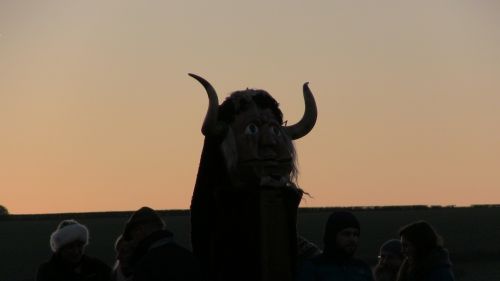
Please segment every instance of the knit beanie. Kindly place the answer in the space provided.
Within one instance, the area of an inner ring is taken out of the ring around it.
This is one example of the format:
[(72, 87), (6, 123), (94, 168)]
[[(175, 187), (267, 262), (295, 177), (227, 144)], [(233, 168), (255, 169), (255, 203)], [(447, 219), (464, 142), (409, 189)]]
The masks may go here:
[(148, 207), (142, 207), (131, 215), (131, 216), (126, 223), (123, 235), (124, 239), (129, 239), (130, 234), (131, 230), (137, 226), (147, 224), (152, 224), (157, 226), (163, 229), (165, 225), (163, 220), (156, 211)]
[(53, 252), (56, 252), (64, 246), (68, 244), (76, 241), (80, 241), (84, 243), (84, 246), (88, 245), (88, 241), (89, 233), (88, 228), (81, 224), (79, 224), (76, 220), (71, 219), (67, 220), (64, 220), (60, 222), (56, 230), (51, 234), (50, 239), (50, 245)]
[(327, 221), (325, 229), (324, 238), (325, 249), (331, 247), (335, 247), (336, 239), (337, 234), (344, 229), (349, 228), (355, 228), (360, 230), (360, 226), (359, 222), (355, 216), (351, 212), (345, 211), (339, 211), (331, 214)]
[(382, 244), (382, 245), (380, 249), (380, 253), (384, 252), (388, 252), (397, 256), (401, 257), (402, 255), (402, 245), (399, 239), (391, 239)]

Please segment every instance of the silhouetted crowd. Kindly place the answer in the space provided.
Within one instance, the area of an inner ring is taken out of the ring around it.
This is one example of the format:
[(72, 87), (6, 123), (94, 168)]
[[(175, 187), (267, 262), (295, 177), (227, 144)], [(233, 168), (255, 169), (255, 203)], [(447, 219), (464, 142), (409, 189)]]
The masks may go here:
[[(134, 281), (203, 280), (199, 262), (192, 253), (175, 242), (172, 232), (167, 229), (161, 217), (151, 208), (143, 207), (132, 214), (125, 224), (123, 232), (115, 241), (116, 260), (112, 268), (102, 261), (84, 254), (89, 241), (89, 232), (87, 227), (74, 220), (63, 220), (50, 237), (50, 244), (53, 254), (50, 259), (39, 266), (36, 281)], [(365, 262), (355, 257), (362, 228), (358, 220), (352, 213), (345, 211), (331, 213), (326, 224), (323, 240), (325, 246), (322, 250), (302, 236), (298, 235), (297, 253), (298, 265), (296, 281), (451, 281), (455, 280), (448, 252), (443, 246), (442, 239), (429, 223), (420, 220), (402, 227), (399, 232), (400, 239), (390, 239), (381, 245), (378, 255), (378, 263), (372, 268)]]
[(424, 221), (418, 221), (402, 227), (399, 232), (400, 239), (389, 239), (380, 248), (377, 265), (372, 269), (362, 260), (355, 258), (355, 254), (360, 237), (361, 229), (359, 222), (351, 212), (334, 212), (328, 219), (324, 234), (324, 248), (322, 253), (302, 262), (298, 272), (298, 281), (317, 281), (352, 280), (367, 281), (371, 280), (380, 281), (453, 281), (454, 277), (447, 250), (442, 245), (442, 240), (430, 224)]

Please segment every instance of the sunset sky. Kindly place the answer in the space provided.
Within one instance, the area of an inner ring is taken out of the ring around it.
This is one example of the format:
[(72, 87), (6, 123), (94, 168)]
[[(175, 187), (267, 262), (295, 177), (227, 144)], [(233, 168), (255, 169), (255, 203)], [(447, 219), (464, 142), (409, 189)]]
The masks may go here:
[(295, 123), (303, 114), (302, 84), (308, 80), (318, 103), (318, 123), (310, 134), (296, 142), (300, 167), (299, 185), (312, 195), (301, 203), (302, 207), (427, 204), (459, 205), (500, 203), (500, 5), (498, 1), (299, 1), (295, 0), (213, 1), (13, 1), (0, 1), (0, 203), (15, 214), (133, 210), (145, 205), (158, 209), (185, 209), (189, 207), (203, 142), (200, 130), (207, 105), (206, 92), (187, 73), (196, 73), (208, 79), (218, 91), (221, 100), (232, 91), (249, 87), (265, 89), (279, 101), (286, 120)]

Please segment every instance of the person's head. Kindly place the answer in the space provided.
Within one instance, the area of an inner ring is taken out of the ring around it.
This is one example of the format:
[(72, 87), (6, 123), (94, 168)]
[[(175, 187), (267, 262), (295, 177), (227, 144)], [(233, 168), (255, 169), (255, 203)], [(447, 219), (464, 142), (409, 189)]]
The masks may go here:
[(60, 257), (62, 261), (68, 264), (78, 264), (81, 260), (84, 254), (85, 247), (88, 243), (89, 231), (84, 225), (80, 224), (75, 220), (64, 220), (60, 222), (56, 230), (51, 234), (50, 241), (50, 245), (53, 252)]
[(328, 256), (343, 257), (348, 258), (352, 257), (357, 249), (359, 240), (360, 230), (360, 225), (358, 220), (351, 212), (343, 211), (339, 211), (331, 214), (327, 222), (324, 235), (324, 254)]
[(139, 242), (154, 232), (164, 229), (165, 225), (163, 219), (152, 209), (148, 207), (142, 207), (131, 215), (125, 226), (125, 229), (123, 235), (123, 239), (126, 241), (132, 241)]
[(400, 238), (401, 236), (402, 250), (403, 254), (407, 257), (410, 262), (421, 260), (425, 258), (431, 251), (437, 247), (442, 246), (442, 240), (441, 238), (430, 224), (424, 221), (416, 221), (405, 226), (401, 228), (399, 232)]
[(401, 241), (397, 239), (390, 239), (382, 244), (379, 251), (378, 261), (378, 265), (382, 267), (386, 267), (398, 270), (403, 260), (402, 246)]

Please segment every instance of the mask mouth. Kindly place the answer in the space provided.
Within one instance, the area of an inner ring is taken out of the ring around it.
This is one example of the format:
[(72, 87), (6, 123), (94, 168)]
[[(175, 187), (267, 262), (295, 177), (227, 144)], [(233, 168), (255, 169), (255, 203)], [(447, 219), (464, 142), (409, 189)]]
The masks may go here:
[(256, 186), (279, 187), (285, 187), (291, 185), (291, 174), (293, 170), (293, 161), (289, 158), (283, 158), (279, 159), (273, 158), (253, 158), (251, 159), (243, 159), (234, 166), (233, 175), (237, 175), (236, 181), (248, 184), (255, 184)]
[(280, 179), (285, 178), (283, 176), (279, 175), (278, 175), (274, 174), (276, 175), (270, 175), (271, 179), (276, 180), (282, 180)]
[(239, 161), (239, 164), (247, 165), (250, 164), (258, 164), (273, 165), (277, 165), (291, 163), (293, 159), (289, 158), (283, 158), (279, 159), (273, 158), (252, 158), (254, 159), (250, 159)]
[(284, 187), (289, 185), (289, 178), (282, 175), (275, 174), (271, 174), (273, 175), (269, 175), (261, 177), (259, 185), (261, 186), (278, 187)]

